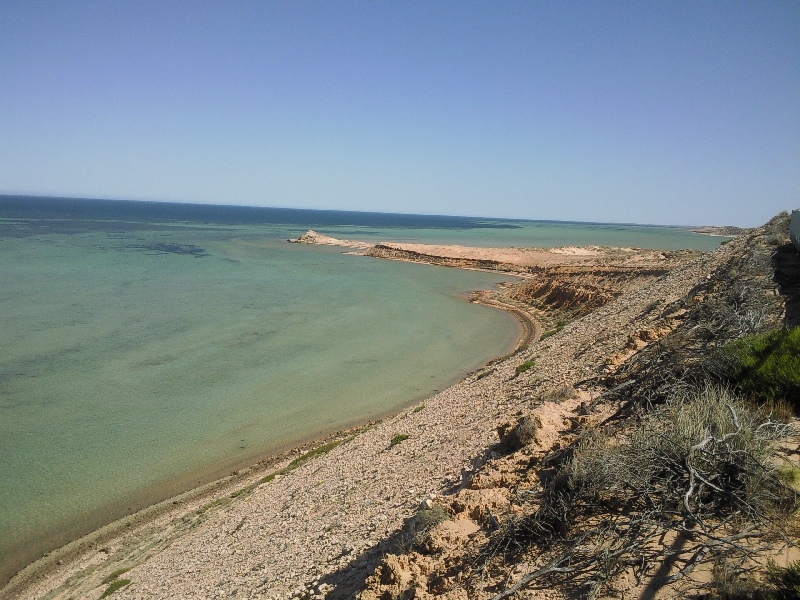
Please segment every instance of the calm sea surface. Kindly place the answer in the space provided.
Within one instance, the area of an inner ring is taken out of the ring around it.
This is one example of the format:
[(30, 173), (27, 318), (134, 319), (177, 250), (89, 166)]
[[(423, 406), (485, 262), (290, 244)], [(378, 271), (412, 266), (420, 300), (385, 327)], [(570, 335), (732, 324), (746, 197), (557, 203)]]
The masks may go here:
[(67, 200), (0, 196), (0, 580), (46, 551), (100, 525), (287, 446), (351, 424), (393, 412), (444, 387), (513, 346), (519, 327), (510, 315), (463, 301), (470, 290), (487, 289), (512, 278), (483, 273), (342, 255), (341, 249), (285, 243), (310, 228), (335, 236), (371, 241), (408, 241), (489, 246), (623, 245), (666, 249), (715, 247), (720, 241), (675, 228), (499, 220), (127, 202)]

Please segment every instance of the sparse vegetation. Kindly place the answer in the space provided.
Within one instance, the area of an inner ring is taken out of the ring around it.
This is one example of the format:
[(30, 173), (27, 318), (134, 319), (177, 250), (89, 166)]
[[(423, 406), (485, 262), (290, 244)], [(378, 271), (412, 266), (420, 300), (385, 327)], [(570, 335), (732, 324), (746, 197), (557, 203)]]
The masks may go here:
[(577, 397), (577, 392), (573, 387), (565, 385), (548, 391), (541, 395), (541, 401), (562, 402), (566, 400), (572, 399)]
[[(512, 386), (520, 401), (531, 399), (543, 428), (540, 447), (526, 449), (518, 434), (526, 425), (521, 418), (498, 428), (502, 444), (486, 450), (488, 458), (456, 494), (465, 497), (449, 504), (457, 520), (466, 512), (488, 537), (476, 536), (463, 544), (461, 563), (454, 560), (451, 545), (445, 552), (435, 532), (422, 540), (404, 560), (376, 572), (371, 588), (379, 599), (423, 590), (437, 595), (457, 589), (478, 597), (491, 589), (494, 600), (524, 596), (526, 588), (557, 589), (570, 597), (659, 596), (769, 600), (800, 597), (800, 561), (785, 568), (765, 567), (767, 557), (777, 556), (800, 539), (800, 474), (794, 446), (798, 438), (789, 402), (796, 406), (800, 377), (800, 333), (789, 329), (764, 333), (771, 328), (800, 324), (800, 268), (794, 248), (788, 245), (788, 214), (782, 214), (762, 228), (745, 232), (721, 252), (697, 258), (702, 274), (676, 296), (655, 293), (634, 307), (641, 312), (624, 348), (609, 356), (596, 377), (566, 381), (560, 389), (549, 359), (542, 359), (540, 373)], [(514, 297), (546, 310), (547, 335), (554, 335), (555, 310), (584, 314), (585, 281), (568, 290), (563, 281), (540, 278)], [(549, 446), (551, 416), (572, 407), (539, 406), (543, 400), (561, 401), (576, 396), (569, 382), (582, 389), (605, 388), (578, 409), (570, 430), (544, 456), (538, 451)], [(485, 490), (500, 486), (512, 492), (510, 508), (493, 507), (490, 500), (474, 500), (472, 490)], [(592, 293), (615, 295), (626, 287), (612, 288), (606, 275)], [(592, 341), (564, 357), (580, 359)], [(515, 377), (535, 366), (531, 361), (517, 365)], [(460, 584), (449, 583), (460, 569)], [(530, 433), (536, 435), (535, 421), (530, 420)], [(406, 588), (399, 574), (412, 580)], [(695, 568), (704, 572), (686, 578)], [(535, 390), (533, 397), (520, 390)]]
[(747, 337), (726, 346), (725, 350), (733, 360), (730, 378), (742, 392), (753, 397), (761, 402), (784, 400), (796, 408), (800, 408), (800, 326), (790, 329), (775, 330), (765, 334)]
[(624, 398), (626, 405), (619, 414), (630, 415), (640, 406), (660, 403), (677, 390), (704, 385), (706, 381), (732, 382), (735, 358), (723, 348), (739, 339), (760, 334), (777, 324), (782, 316), (782, 303), (773, 293), (775, 272), (772, 262), (773, 251), (762, 244), (759, 233), (754, 233), (744, 256), (735, 255), (702, 281), (685, 297), (665, 305), (658, 316), (664, 324), (679, 323), (670, 333), (645, 346), (612, 373), (598, 378), (598, 383), (606, 388), (601, 399)]
[(715, 563), (712, 573), (711, 587), (715, 600), (792, 600), (800, 598), (800, 561), (791, 562), (787, 567), (779, 567), (770, 559), (762, 582), (750, 577), (743, 576), (742, 571), (723, 558)]
[(775, 246), (789, 242), (789, 231), (791, 220), (791, 216), (787, 211), (783, 211), (774, 217), (765, 225), (764, 230), (765, 240), (767, 244)]
[(425, 404), (420, 404), (420, 405), (414, 408), (412, 412), (413, 413), (418, 413), (424, 410), (425, 408)]
[(121, 575), (129, 571), (131, 568), (122, 568), (114, 571), (102, 580), (102, 583), (105, 584), (109, 583), (117, 579)]
[(390, 443), (390, 447), (393, 447), (405, 440), (409, 438), (411, 436), (408, 434), (397, 434), (391, 439)]
[(767, 582), (771, 585), (773, 589), (767, 592), (766, 600), (790, 600), (800, 597), (800, 561), (794, 561), (784, 568), (778, 566), (773, 562), (769, 563), (767, 569)]
[(498, 428), (498, 434), (500, 438), (500, 444), (506, 451), (511, 452), (515, 451), (531, 443), (535, 440), (537, 427), (534, 419), (529, 416), (524, 416), (517, 421), (516, 425), (507, 424)]
[(478, 381), (490, 375), (496, 371), (496, 369), (492, 368), (493, 369), (488, 369), (482, 372), (476, 377), (476, 381)]
[(567, 322), (566, 320), (558, 320), (554, 328), (546, 331), (542, 334), (540, 339), (543, 340), (554, 335), (558, 333), (566, 326)]
[(790, 465), (786, 465), (778, 468), (778, 476), (784, 483), (797, 489), (800, 484), (800, 469)]
[(214, 500), (204, 505), (197, 510), (197, 514), (201, 515), (210, 509), (227, 505), (234, 499), (252, 492), (258, 485), (269, 483), (279, 476), (285, 475), (298, 468), (307, 462), (313, 459), (326, 454), (338, 446), (352, 440), (355, 436), (350, 436), (345, 438), (333, 441), (313, 449), (295, 458), (286, 466), (263, 477), (255, 483), (237, 490), (226, 496)]
[(528, 360), (519, 365), (515, 369), (515, 375), (519, 375), (529, 370), (535, 366), (535, 360)]
[[(557, 468), (540, 492), (528, 491), (517, 500), (533, 510), (508, 520), (490, 541), (483, 553), (484, 560), (530, 550), (540, 554), (548, 566), (520, 580), (525, 585), (540, 577), (555, 577), (557, 573), (571, 573), (573, 584), (583, 586), (590, 597), (598, 593), (612, 577), (630, 565), (642, 565), (641, 577), (647, 573), (647, 566), (664, 562), (668, 553), (676, 553), (683, 563), (681, 570), (663, 580), (662, 584), (678, 580), (703, 561), (722, 553), (738, 565), (757, 548), (768, 549), (784, 525), (784, 518), (798, 507), (797, 493), (782, 481), (773, 462), (776, 443), (794, 432), (789, 424), (773, 420), (762, 410), (755, 409), (723, 388), (707, 387), (697, 391), (675, 394), (663, 405), (639, 416), (630, 427), (588, 435), (573, 448), (556, 455), (553, 464)], [(687, 541), (678, 552), (651, 542), (669, 531)]]
[(197, 514), (201, 515), (209, 510), (220, 507), (228, 505), (232, 501), (230, 497), (224, 496), (225, 497), (218, 498), (202, 506), (197, 510)]
[(430, 533), (439, 524), (452, 518), (447, 509), (440, 505), (435, 504), (429, 508), (420, 508), (415, 516), (407, 522), (404, 530), (398, 540), (398, 545), (397, 549), (402, 555), (414, 551), (420, 551), (425, 552), (430, 540)]
[(105, 598), (109, 596), (118, 590), (130, 584), (132, 580), (124, 579), (116, 579), (109, 585), (100, 597), (100, 599)]
[(261, 484), (268, 483), (272, 481), (278, 476), (278, 472), (273, 472), (264, 477), (259, 480), (259, 484)]
[(429, 509), (422, 509), (417, 512), (417, 530), (429, 530), (441, 523), (447, 520), (451, 517), (449, 512), (443, 507), (439, 505), (434, 505)]
[(267, 483), (273, 480), (280, 475), (285, 475), (301, 466), (312, 459), (325, 455), (335, 448), (352, 440), (355, 436), (348, 436), (348, 437), (330, 442), (313, 449), (292, 460), (287, 466), (264, 477), (256, 484)]
[(353, 438), (351, 436), (347, 438), (330, 442), (313, 449), (292, 460), (287, 466), (279, 471), (280, 474), (285, 474), (301, 466), (307, 462), (313, 459), (326, 454), (335, 448), (344, 443), (351, 441)]

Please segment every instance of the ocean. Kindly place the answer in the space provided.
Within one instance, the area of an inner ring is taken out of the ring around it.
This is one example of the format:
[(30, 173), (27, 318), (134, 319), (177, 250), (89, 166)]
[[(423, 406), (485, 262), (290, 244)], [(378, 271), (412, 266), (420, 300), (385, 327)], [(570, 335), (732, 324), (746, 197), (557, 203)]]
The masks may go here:
[(309, 229), (347, 239), (497, 246), (610, 245), (670, 249), (713, 249), (721, 239), (697, 235), (680, 228), (160, 203), (0, 196), (0, 580), (49, 550), (117, 518), (284, 449), (341, 428), (390, 414), (447, 386), (514, 346), (520, 327), (509, 314), (466, 302), (468, 294), (515, 278), (501, 275), (345, 255), (343, 249), (286, 243)]

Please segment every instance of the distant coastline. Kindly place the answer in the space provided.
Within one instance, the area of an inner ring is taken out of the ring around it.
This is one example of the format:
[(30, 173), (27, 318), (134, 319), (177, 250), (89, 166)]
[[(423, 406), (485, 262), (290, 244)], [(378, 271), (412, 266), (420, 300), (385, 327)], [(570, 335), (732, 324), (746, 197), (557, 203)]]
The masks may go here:
[(734, 237), (745, 233), (749, 230), (733, 226), (704, 226), (702, 227), (692, 228), (688, 229), (693, 233), (710, 236), (729, 237)]

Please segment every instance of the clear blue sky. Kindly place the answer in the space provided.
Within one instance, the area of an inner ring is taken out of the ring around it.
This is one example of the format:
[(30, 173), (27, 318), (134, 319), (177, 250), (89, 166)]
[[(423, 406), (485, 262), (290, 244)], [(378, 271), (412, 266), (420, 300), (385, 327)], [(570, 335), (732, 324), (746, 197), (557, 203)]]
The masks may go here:
[(679, 224), (759, 224), (780, 210), (800, 207), (800, 2), (378, 2), (5, 2), (0, 3), (0, 192), (521, 218)]

